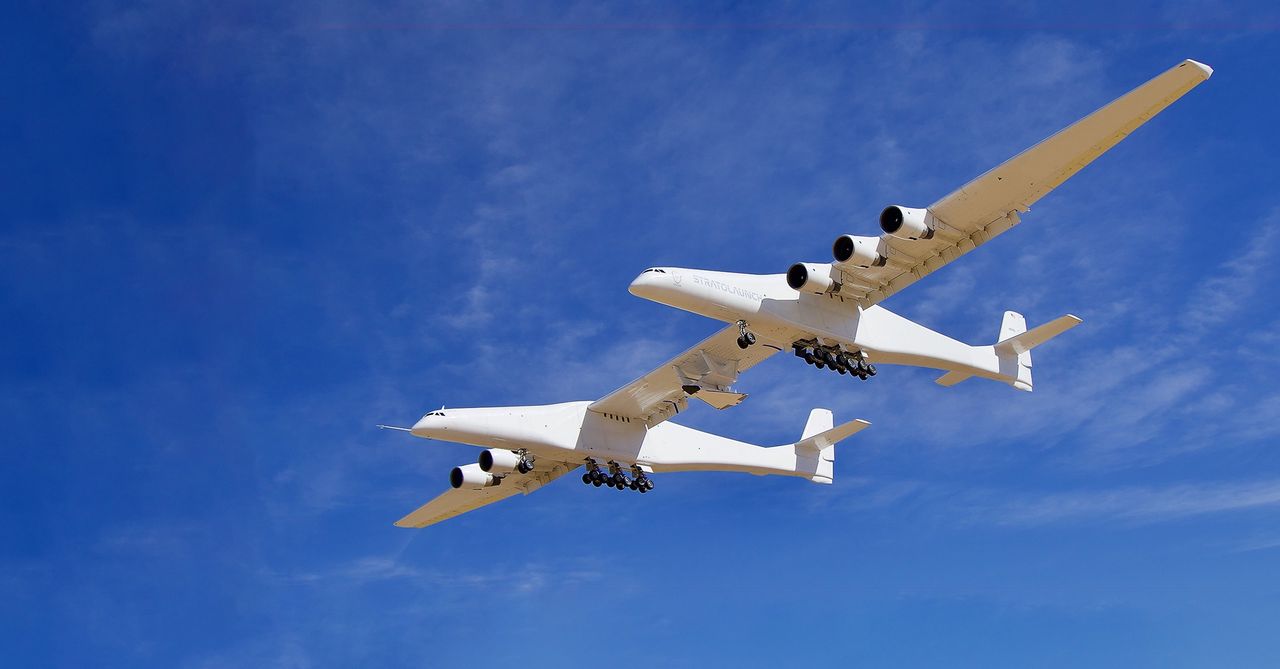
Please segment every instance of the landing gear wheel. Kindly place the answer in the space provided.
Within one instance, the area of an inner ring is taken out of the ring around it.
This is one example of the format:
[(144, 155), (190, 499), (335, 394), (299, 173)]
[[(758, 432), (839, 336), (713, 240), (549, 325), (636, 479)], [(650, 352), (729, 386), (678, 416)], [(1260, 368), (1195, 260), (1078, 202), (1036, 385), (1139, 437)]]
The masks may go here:
[(654, 487), (654, 482), (650, 479), (646, 478), (644, 481), (644, 485), (643, 490), (652, 490)]
[(876, 367), (870, 364), (866, 365), (867, 374), (870, 376), (875, 376), (877, 372)]
[(592, 485), (596, 487), (601, 487), (599, 486), (603, 485), (603, 481), (600, 478), (596, 478), (592, 480)]
[(737, 337), (737, 345), (742, 349), (746, 349), (751, 345), (744, 336)]
[(648, 488), (646, 487), (641, 487), (637, 490), (642, 494), (648, 491)]
[(592, 479), (592, 478), (589, 473), (584, 473), (582, 476), (582, 482), (585, 484), (590, 484)]

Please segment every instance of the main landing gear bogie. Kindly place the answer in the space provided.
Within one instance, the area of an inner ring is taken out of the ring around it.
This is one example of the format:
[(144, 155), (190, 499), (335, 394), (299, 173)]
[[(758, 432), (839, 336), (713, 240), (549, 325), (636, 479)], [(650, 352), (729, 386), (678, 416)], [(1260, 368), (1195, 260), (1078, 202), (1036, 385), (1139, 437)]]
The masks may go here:
[(858, 378), (864, 380), (876, 374), (876, 367), (868, 362), (861, 351), (849, 352), (838, 346), (824, 345), (812, 340), (801, 340), (792, 344), (795, 355), (810, 364), (820, 369), (830, 369), (842, 375), (849, 374)]
[(613, 461), (608, 462), (608, 473), (593, 459), (586, 459), (587, 470), (582, 476), (583, 483), (597, 487), (605, 486), (620, 490), (629, 489), (644, 493), (654, 488), (654, 483), (639, 466), (634, 465), (631, 467), (632, 477), (628, 477), (621, 464)]

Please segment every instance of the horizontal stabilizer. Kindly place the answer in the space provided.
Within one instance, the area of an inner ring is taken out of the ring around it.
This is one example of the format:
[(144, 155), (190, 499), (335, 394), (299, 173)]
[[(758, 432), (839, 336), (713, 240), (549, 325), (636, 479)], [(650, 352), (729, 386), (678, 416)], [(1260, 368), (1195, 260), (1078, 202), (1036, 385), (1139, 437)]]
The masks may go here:
[(970, 374), (957, 371), (952, 371), (938, 378), (935, 382), (940, 385), (945, 387), (949, 387), (971, 378)]
[[(1035, 328), (1004, 340), (995, 345), (996, 355), (1020, 355), (1040, 345), (1082, 323), (1082, 319), (1074, 315), (1068, 314)], [(940, 378), (939, 383), (943, 382)]]
[(797, 450), (807, 449), (816, 451), (820, 451), (845, 439), (870, 426), (870, 422), (862, 419), (856, 419), (841, 425), (805, 438), (795, 444)]

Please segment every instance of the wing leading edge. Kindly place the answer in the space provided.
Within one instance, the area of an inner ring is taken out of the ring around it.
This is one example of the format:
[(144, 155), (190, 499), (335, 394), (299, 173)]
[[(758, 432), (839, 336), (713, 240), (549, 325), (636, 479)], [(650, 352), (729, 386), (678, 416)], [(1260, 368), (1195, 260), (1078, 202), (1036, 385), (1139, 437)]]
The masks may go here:
[(551, 468), (538, 470), (522, 475), (513, 474), (506, 476), (501, 485), (479, 489), (457, 488), (448, 490), (394, 523), (397, 527), (414, 528), (423, 528), (521, 493), (528, 494), (580, 466), (572, 463), (556, 463)]
[(931, 239), (909, 240), (887, 237), (884, 266), (865, 268), (838, 266), (843, 277), (841, 295), (858, 301), (864, 308), (877, 303), (1020, 223), (1019, 213), (1028, 211), (1029, 207), (1211, 75), (1212, 68), (1192, 60), (1188, 59), (962, 186), (928, 207), (935, 233)]

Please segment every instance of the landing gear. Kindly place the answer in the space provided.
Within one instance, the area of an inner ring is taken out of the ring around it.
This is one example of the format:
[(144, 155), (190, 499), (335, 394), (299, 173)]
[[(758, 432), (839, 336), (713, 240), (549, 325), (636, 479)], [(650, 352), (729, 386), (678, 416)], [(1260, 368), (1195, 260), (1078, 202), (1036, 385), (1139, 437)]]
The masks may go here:
[(632, 470), (634, 478), (631, 483), (632, 489), (642, 493), (652, 490), (654, 486), (653, 482), (638, 465), (632, 465)]
[(520, 456), (520, 460), (517, 465), (516, 469), (521, 474), (526, 474), (534, 469), (535, 457), (522, 448), (522, 450), (516, 451)]
[(848, 352), (838, 345), (823, 344), (815, 340), (798, 340), (792, 344), (795, 355), (809, 364), (821, 369), (830, 369), (842, 375), (851, 375), (864, 380), (876, 374), (876, 367), (867, 362), (864, 354), (860, 351)]
[(608, 474), (594, 458), (586, 458), (586, 464), (587, 470), (582, 476), (583, 483), (597, 487), (606, 486), (620, 490), (629, 489), (643, 493), (653, 489), (654, 483), (640, 466), (633, 464), (630, 468), (632, 476), (628, 477), (623, 465), (615, 461), (607, 462)]
[(757, 340), (755, 335), (747, 329), (747, 324), (745, 320), (738, 320), (737, 324), (740, 333), (737, 339), (737, 344), (741, 349), (745, 349), (755, 344)]
[(582, 479), (583, 483), (599, 487), (605, 483), (605, 476), (601, 470), (599, 465), (594, 459), (588, 458), (586, 462), (587, 471), (583, 474)]

